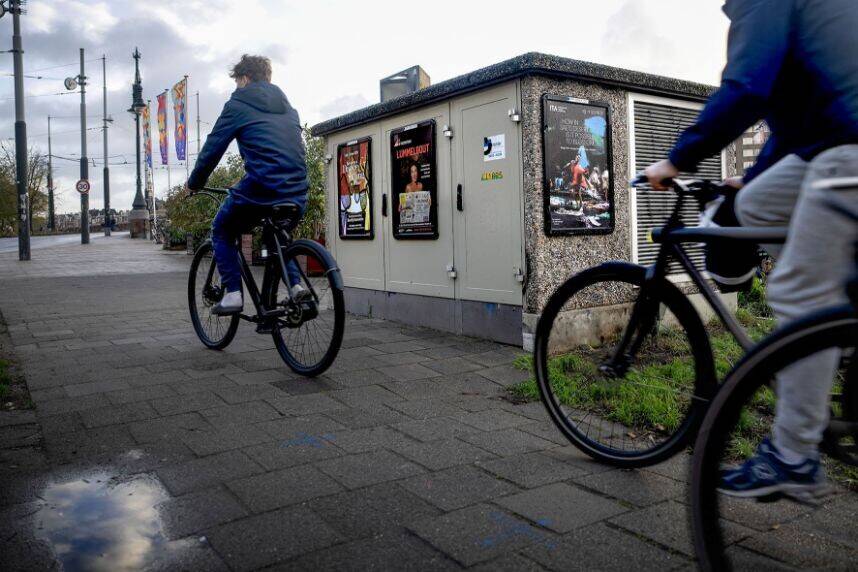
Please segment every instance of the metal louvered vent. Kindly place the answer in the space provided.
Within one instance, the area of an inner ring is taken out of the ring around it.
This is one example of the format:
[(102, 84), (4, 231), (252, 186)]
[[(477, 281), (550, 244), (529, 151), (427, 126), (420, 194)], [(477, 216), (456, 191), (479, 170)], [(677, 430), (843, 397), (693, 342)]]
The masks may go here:
[[(694, 123), (699, 114), (698, 110), (640, 101), (633, 101), (635, 160), (635, 171), (640, 172), (649, 165), (667, 157), (679, 135)], [(638, 263), (644, 265), (652, 264), (655, 260), (659, 245), (647, 242), (647, 236), (650, 229), (664, 225), (677, 199), (673, 193), (653, 191), (647, 187), (635, 189), (636, 219), (637, 232), (634, 237)], [(722, 175), (722, 158), (719, 154), (703, 161), (695, 173), (683, 173), (682, 177), (720, 180)], [(690, 227), (699, 224), (699, 212), (697, 202), (686, 200), (683, 206), (683, 222)], [(693, 261), (702, 268), (703, 252), (699, 246), (690, 246), (685, 249)], [(671, 273), (681, 272), (681, 268), (674, 263), (671, 268)]]

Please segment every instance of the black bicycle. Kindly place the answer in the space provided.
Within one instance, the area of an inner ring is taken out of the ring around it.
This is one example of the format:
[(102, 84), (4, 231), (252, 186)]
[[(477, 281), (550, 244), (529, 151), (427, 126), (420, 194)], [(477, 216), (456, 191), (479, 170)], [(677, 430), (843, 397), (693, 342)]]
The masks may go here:
[[(762, 439), (770, 434), (774, 416), (774, 395), (768, 384), (780, 372), (807, 357), (824, 352), (836, 352), (842, 356), (831, 394), (830, 419), (820, 447), (823, 465), (830, 479), (855, 491), (858, 487), (858, 361), (853, 358), (858, 339), (858, 245), (856, 245), (856, 274), (847, 286), (850, 303), (816, 312), (775, 331), (747, 353), (728, 375), (705, 416), (694, 447), (691, 494), (694, 543), (701, 567), (705, 570), (724, 570), (743, 565), (741, 558), (748, 553), (739, 548), (725, 550), (729, 544), (743, 540), (753, 550), (755, 536), (769, 534), (785, 517), (785, 512), (766, 514), (766, 506), (754, 508), (757, 521), (768, 522), (767, 530), (758, 532), (748, 539), (724, 529), (741, 513), (735, 503), (749, 503), (748, 499), (735, 499), (718, 494), (720, 467), (740, 464), (753, 454)], [(834, 210), (858, 223), (858, 215), (832, 200)], [(858, 188), (858, 180), (852, 179), (848, 188)], [(762, 501), (777, 501), (781, 496), (772, 496)], [(826, 512), (825, 506), (817, 506), (816, 510)], [(832, 502), (843, 502), (842, 498), (835, 497)], [(848, 526), (841, 533), (848, 537)]]
[[(315, 376), (325, 371), (333, 362), (340, 348), (344, 331), (345, 314), (341, 274), (332, 255), (316, 241), (292, 238), (292, 232), (300, 220), (300, 210), (297, 204), (285, 202), (271, 206), (270, 213), (261, 220), (262, 238), (261, 257), (264, 263), (261, 290), (257, 285), (245, 256), (240, 254), (242, 279), (255, 309), (255, 315), (240, 314), (224, 316), (212, 315), (211, 308), (221, 300), (225, 293), (215, 262), (211, 240), (206, 240), (196, 251), (191, 265), (188, 287), (188, 298), (193, 327), (205, 347), (219, 350), (228, 346), (235, 336), (240, 319), (255, 323), (257, 333), (272, 335), (276, 349), (287, 365), (295, 372), (307, 376)], [(293, 296), (293, 287), (288, 278), (287, 267), (290, 263), (297, 266), (304, 291)], [(203, 195), (215, 200), (227, 194), (229, 190), (205, 187), (202, 191), (191, 192), (191, 196)]]
[[(554, 423), (572, 444), (599, 461), (626, 468), (647, 466), (661, 461), (688, 445), (718, 387), (712, 347), (704, 324), (690, 297), (697, 292), (744, 351), (752, 346), (751, 339), (693, 261), (687, 245), (723, 241), (729, 244), (784, 243), (787, 228), (686, 227), (681, 219), (693, 206), (685, 202), (699, 193), (718, 193), (719, 186), (708, 181), (674, 181), (675, 203), (665, 226), (650, 232), (650, 240), (661, 245), (654, 263), (647, 267), (620, 261), (607, 262), (574, 275), (558, 288), (549, 299), (538, 322), (535, 337), (534, 360), (535, 375), (540, 397)], [(672, 278), (681, 269), (691, 282), (680, 283)], [(661, 193), (657, 201), (674, 200), (670, 193)], [(640, 187), (646, 180), (640, 177), (631, 183)]]

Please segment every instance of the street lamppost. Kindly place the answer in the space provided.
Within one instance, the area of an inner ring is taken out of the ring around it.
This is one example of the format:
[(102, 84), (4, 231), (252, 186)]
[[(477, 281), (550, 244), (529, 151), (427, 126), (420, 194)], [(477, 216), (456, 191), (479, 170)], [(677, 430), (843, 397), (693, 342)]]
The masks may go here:
[(129, 218), (130, 229), (132, 238), (146, 238), (146, 225), (149, 217), (147, 204), (142, 192), (141, 163), (140, 118), (143, 109), (146, 105), (142, 97), (142, 89), (139, 66), (140, 53), (136, 47), (133, 56), (135, 60), (135, 80), (132, 86), (132, 104), (128, 111), (134, 115), (136, 131), (136, 192)]

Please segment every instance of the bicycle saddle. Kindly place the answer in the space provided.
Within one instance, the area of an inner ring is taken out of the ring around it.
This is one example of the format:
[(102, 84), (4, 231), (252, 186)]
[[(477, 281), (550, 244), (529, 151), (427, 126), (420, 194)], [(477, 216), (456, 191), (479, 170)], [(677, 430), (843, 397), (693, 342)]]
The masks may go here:
[(272, 218), (275, 220), (282, 220), (295, 219), (299, 217), (301, 210), (299, 204), (289, 201), (278, 203), (271, 206), (272, 214)]

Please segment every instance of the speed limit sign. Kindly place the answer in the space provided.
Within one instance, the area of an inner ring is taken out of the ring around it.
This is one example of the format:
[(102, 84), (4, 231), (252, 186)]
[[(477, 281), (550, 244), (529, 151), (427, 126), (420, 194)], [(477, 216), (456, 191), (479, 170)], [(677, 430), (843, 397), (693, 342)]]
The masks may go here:
[(88, 180), (83, 179), (76, 182), (76, 189), (79, 193), (83, 194), (87, 194), (90, 190), (90, 184)]

